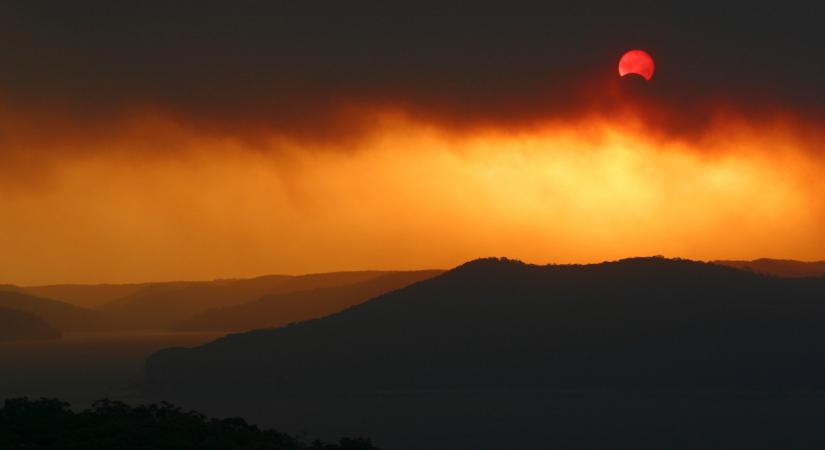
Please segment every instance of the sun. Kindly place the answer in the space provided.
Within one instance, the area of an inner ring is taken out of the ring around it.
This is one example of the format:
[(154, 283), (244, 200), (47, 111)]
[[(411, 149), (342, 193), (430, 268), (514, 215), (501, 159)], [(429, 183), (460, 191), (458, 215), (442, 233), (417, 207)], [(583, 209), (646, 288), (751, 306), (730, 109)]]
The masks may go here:
[(627, 52), (620, 59), (618, 67), (619, 74), (623, 77), (627, 75), (634, 74), (638, 75), (649, 81), (653, 76), (655, 69), (655, 65), (653, 59), (650, 54), (642, 50), (635, 49)]

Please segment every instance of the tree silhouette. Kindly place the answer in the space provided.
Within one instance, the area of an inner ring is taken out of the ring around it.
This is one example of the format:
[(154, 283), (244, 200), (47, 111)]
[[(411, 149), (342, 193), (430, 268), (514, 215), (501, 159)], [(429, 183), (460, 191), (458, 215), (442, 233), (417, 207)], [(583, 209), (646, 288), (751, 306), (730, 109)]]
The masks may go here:
[(72, 412), (68, 403), (55, 399), (31, 400), (27, 398), (7, 399), (0, 413), (0, 449), (28, 449), (94, 450), (99, 449), (124, 450), (184, 450), (188, 449), (221, 450), (376, 450), (369, 439), (357, 438), (343, 438), (338, 445), (317, 441), (308, 445), (289, 435), (272, 430), (262, 430), (238, 418), (220, 419), (209, 419), (203, 414), (193, 411), (187, 411), (165, 402), (159, 404), (132, 406), (122, 402), (105, 399), (95, 402), (92, 408), (79, 413)]

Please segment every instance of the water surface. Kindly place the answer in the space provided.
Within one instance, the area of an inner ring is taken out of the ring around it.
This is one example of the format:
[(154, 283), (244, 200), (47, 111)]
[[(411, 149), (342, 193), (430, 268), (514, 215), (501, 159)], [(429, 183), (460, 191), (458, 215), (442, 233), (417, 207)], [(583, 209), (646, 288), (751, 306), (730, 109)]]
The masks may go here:
[(160, 349), (173, 346), (195, 346), (215, 339), (222, 335), (217, 333), (136, 332), (132, 333), (66, 333), (61, 340), (5, 342), (0, 344), (0, 399), (27, 396), (32, 398), (55, 397), (71, 402), (75, 407), (84, 407), (101, 398), (135, 401), (141, 401), (138, 388), (143, 376), (143, 365), (147, 356)]

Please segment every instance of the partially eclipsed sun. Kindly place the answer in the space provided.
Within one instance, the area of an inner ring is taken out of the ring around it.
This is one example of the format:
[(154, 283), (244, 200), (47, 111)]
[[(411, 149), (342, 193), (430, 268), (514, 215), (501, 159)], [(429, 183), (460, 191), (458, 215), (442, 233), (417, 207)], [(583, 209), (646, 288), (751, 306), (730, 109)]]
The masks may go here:
[(636, 74), (643, 77), (646, 81), (652, 78), (655, 68), (653, 58), (646, 52), (642, 50), (630, 50), (623, 55), (619, 62), (618, 68), (619, 74), (623, 77), (630, 74)]

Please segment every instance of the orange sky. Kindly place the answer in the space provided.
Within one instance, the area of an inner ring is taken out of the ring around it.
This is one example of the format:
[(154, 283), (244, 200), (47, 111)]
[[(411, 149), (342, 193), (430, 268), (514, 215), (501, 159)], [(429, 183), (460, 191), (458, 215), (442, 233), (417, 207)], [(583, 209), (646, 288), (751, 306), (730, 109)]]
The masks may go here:
[(50, 139), (7, 120), (3, 121), (12, 150), (0, 155), (0, 250), (0, 283), (117, 282), (251, 276), (270, 273), (299, 273), (355, 269), (447, 268), (479, 256), (506, 256), (533, 262), (591, 262), (630, 256), (659, 254), (707, 260), (770, 257), (825, 260), (825, 161), (810, 149), (820, 148), (824, 140), (789, 118), (751, 120), (721, 115), (699, 133), (687, 137), (655, 132), (633, 115), (581, 117), (567, 122), (538, 121), (522, 127), (495, 126), (458, 128), (395, 110), (360, 111), (363, 130), (355, 135), (316, 140), (287, 138), (277, 134), (208, 134), (160, 112), (140, 112), (97, 128), (59, 131)]

